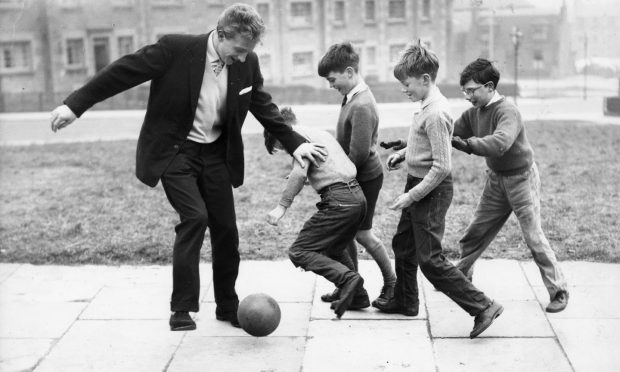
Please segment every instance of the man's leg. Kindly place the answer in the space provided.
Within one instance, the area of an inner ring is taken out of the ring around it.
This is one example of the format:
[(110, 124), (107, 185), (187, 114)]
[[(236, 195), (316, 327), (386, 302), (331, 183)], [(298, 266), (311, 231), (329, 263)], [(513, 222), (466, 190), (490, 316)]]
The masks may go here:
[(566, 281), (557, 261), (556, 257), (542, 229), (540, 211), (540, 180), (536, 164), (534, 164), (530, 170), (524, 174), (508, 177), (504, 177), (507, 194), (518, 220), (526, 242), (540, 271), (543, 282), (549, 293), (551, 300), (553, 300), (558, 292), (562, 291), (567, 292), (568, 289)]
[(457, 265), (458, 269), (465, 274), (470, 281), (472, 280), (474, 263), (483, 253), (501, 229), (511, 214), (512, 210), (501, 185), (498, 176), (488, 170), (486, 182), (473, 218), (464, 235), (460, 240), (461, 258)]
[(173, 290), (171, 298), (171, 311), (197, 312), (199, 308), (200, 280), (199, 275), (199, 263), (200, 251), (208, 222), (207, 211), (198, 185), (197, 178), (201, 168), (201, 163), (199, 157), (199, 150), (193, 147), (187, 147), (175, 157), (161, 179), (164, 190), (169, 201), (180, 217), (180, 223), (175, 226), (176, 236), (173, 249)]

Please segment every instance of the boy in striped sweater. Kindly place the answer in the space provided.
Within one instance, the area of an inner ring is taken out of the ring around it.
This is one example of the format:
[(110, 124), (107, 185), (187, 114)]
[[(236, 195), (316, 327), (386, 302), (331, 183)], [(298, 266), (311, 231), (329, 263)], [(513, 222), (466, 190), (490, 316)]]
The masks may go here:
[(418, 265), (429, 282), (455, 302), (463, 309), (474, 317), (474, 327), (470, 334), (471, 339), (476, 337), (488, 328), (503, 311), (503, 307), (490, 299), (473, 285), (462, 272), (443, 256), (441, 243), (445, 227), (445, 217), (452, 200), (453, 188), (451, 173), (451, 138), (453, 130), (453, 121), (449, 113), (448, 101), (434, 84), (439, 65), (436, 55), (421, 45), (419, 41), (417, 45), (408, 47), (394, 69), (394, 75), (402, 85), (402, 91), (414, 102), (421, 101), (421, 111), (414, 115), (407, 142), (407, 147), (392, 154), (387, 161), (388, 170), (397, 169), (404, 160), (408, 174), (404, 193), (398, 196), (389, 208), (402, 211), (392, 245), (395, 257), (397, 280), (392, 300), (378, 302), (375, 307), (384, 312), (416, 316), (419, 309), (417, 274)]

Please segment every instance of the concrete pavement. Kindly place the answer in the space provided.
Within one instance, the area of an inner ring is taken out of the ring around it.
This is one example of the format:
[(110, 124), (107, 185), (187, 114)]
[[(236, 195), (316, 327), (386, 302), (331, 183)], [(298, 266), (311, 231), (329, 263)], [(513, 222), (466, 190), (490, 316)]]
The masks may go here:
[[(171, 332), (168, 328), (168, 302), (171, 286), (171, 268), (167, 266), (37, 266), (26, 264), (0, 264), (0, 371), (240, 371), (322, 371), (529, 371), (620, 371), (620, 298), (615, 294), (620, 284), (620, 265), (580, 262), (562, 262), (569, 283), (571, 296), (568, 308), (559, 314), (544, 313), (548, 297), (535, 264), (510, 260), (482, 260), (477, 266), (473, 283), (504, 305), (505, 311), (487, 331), (474, 341), (468, 338), (474, 320), (426, 281), (421, 279), (421, 311), (418, 317), (381, 314), (373, 309), (346, 312), (341, 320), (335, 320), (329, 305), (321, 302), (319, 296), (333, 288), (325, 279), (295, 269), (289, 261), (242, 261), (237, 287), (240, 297), (259, 292), (270, 294), (280, 303), (283, 320), (271, 336), (256, 338), (215, 319), (210, 264), (201, 264), (202, 291), (200, 312), (194, 315), (198, 328), (195, 332)], [(371, 297), (375, 298), (381, 287), (380, 272), (373, 262), (361, 261), (360, 269)]]

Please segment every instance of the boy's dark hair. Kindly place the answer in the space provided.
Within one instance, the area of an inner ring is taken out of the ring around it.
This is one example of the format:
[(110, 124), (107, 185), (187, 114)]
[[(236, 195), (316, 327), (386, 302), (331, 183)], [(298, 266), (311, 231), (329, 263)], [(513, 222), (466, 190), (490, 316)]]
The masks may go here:
[(359, 66), (359, 56), (349, 41), (344, 43), (336, 44), (332, 45), (321, 59), (318, 66), (318, 74), (322, 77), (327, 77), (331, 71), (342, 73), (349, 66), (353, 68), (357, 73)]
[[(280, 109), (280, 112), (285, 122), (289, 127), (297, 123), (297, 119), (295, 114), (289, 106)], [(263, 131), (264, 139), (265, 146), (269, 154), (273, 154), (275, 146), (278, 141), (276, 137), (266, 130)]]
[(439, 67), (439, 62), (437, 57), (434, 52), (422, 45), (420, 39), (416, 44), (407, 46), (401, 53), (402, 53), (398, 62), (395, 66), (393, 72), (395, 77), (400, 81), (406, 80), (409, 77), (415, 77), (417, 78), (424, 74), (428, 74), (430, 76), (432, 81), (435, 81)]
[(468, 64), (460, 74), (460, 85), (463, 86), (470, 80), (480, 84), (485, 84), (491, 82), (493, 83), (493, 88), (496, 89), (500, 78), (500, 73), (490, 60), (479, 58)]

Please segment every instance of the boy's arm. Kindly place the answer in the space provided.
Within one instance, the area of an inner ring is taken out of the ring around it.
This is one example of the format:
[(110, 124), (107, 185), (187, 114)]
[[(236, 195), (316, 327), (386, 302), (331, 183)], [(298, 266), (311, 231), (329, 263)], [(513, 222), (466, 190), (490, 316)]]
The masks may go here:
[(472, 137), (467, 139), (467, 143), (472, 153), (480, 156), (493, 157), (500, 157), (511, 148), (514, 142), (522, 129), (521, 116), (516, 108), (508, 111), (498, 112), (497, 117), (492, 120), (497, 120), (497, 124), (496, 128), (492, 134), (482, 137)]
[(458, 150), (459, 150), (471, 155), (472, 151), (468, 144), (467, 139), (473, 136), (469, 120), (467, 115), (469, 111), (466, 111), (455, 121), (453, 134), (451, 142), (453, 147)]
[(293, 168), (288, 177), (286, 186), (281, 196), (279, 203), (267, 216), (267, 222), (273, 225), (277, 225), (278, 221), (282, 218), (298, 193), (301, 191), (304, 186), (305, 181), (307, 177), (307, 172), (310, 165), (310, 161), (304, 158), (304, 169), (297, 161), (293, 161)]
[(348, 157), (355, 165), (357, 169), (363, 166), (369, 156), (372, 143), (372, 134), (376, 119), (373, 116), (370, 109), (364, 106), (357, 106), (352, 109), (353, 111), (351, 117), (351, 137), (349, 145)]
[(393, 209), (402, 209), (423, 198), (439, 185), (451, 172), (450, 142), (449, 119), (446, 115), (437, 115), (436, 117), (428, 119), (429, 121), (426, 127), (426, 131), (430, 141), (431, 147), (431, 154), (433, 161), (431, 168), (419, 184), (414, 187), (407, 193), (401, 194), (390, 208)]

